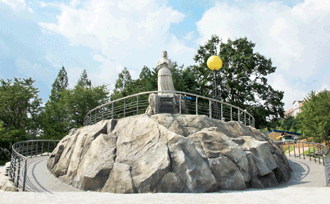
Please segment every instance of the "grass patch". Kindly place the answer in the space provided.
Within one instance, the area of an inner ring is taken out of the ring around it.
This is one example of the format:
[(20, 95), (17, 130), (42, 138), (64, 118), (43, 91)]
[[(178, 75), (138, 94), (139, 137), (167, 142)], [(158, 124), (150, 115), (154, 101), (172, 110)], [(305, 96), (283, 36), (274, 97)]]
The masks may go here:
[[(283, 151), (284, 153), (288, 153), (289, 151), (289, 147), (283, 147)], [(290, 146), (290, 152), (294, 150), (294, 146)]]

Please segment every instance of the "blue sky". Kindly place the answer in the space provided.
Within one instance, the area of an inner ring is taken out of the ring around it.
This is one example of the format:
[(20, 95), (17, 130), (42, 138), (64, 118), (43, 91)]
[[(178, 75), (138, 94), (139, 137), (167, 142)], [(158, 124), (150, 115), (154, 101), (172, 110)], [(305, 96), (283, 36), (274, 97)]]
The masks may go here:
[(199, 46), (204, 44), (215, 33), (225, 40), (246, 37), (256, 44), (255, 51), (273, 60), (273, 65), (277, 67), (276, 73), (269, 75), (269, 82), (275, 89), (284, 91), (285, 110), (291, 108), (293, 100), (301, 100), (312, 90), (330, 89), (330, 62), (327, 58), (330, 54), (330, 2), (325, 0), (255, 1), (234, 0), (230, 1), (203, 0), (197, 1), (171, 0), (116, 1), (106, 0), (89, 0), (85, 1), (75, 0), (44, 1), (32, 0), (0, 0), (0, 78), (13, 78), (14, 76), (24, 78), (32, 77), (36, 80), (35, 85), (40, 91), (40, 97), (47, 101), (50, 93), (51, 87), (61, 67), (65, 66), (68, 72), (70, 88), (74, 86), (85, 68), (94, 85), (107, 84), (111, 91), (119, 74), (124, 67), (128, 68), (133, 78), (137, 78), (143, 66), (153, 67), (161, 55), (161, 50), (167, 50), (170, 58), (178, 63), (186, 66), (194, 64), (193, 58)]

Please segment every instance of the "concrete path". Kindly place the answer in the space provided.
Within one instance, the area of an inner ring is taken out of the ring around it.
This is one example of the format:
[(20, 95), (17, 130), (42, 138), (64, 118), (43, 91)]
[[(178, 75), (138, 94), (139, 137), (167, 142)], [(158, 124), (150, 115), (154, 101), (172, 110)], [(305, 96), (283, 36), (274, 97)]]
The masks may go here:
[(174, 193), (120, 194), (89, 192), (82, 192), (62, 182), (50, 174), (46, 166), (47, 157), (38, 157), (31, 159), (28, 165), (29, 189), (34, 191), (46, 193), (22, 192), (17, 193), (7, 192), (0, 192), (0, 203), (92, 203), (144, 203), (159, 203), (213, 203), (291, 203), (330, 203), (330, 188), (325, 187), (325, 177), (323, 165), (311, 161), (292, 157), (288, 157), (293, 173), (289, 182), (280, 185), (275, 188), (261, 189), (249, 189), (241, 191), (223, 191), (212, 193), (191, 194), (185, 193)]
[(42, 156), (38, 157), (35, 157), (28, 160), (27, 174), (26, 185), (26, 191), (31, 192), (44, 192), (48, 193), (57, 192), (76, 192), (80, 191), (83, 192), (83, 191), (73, 187), (63, 182), (52, 174), (51, 174), (47, 168), (46, 164), (47, 162), (48, 156)]

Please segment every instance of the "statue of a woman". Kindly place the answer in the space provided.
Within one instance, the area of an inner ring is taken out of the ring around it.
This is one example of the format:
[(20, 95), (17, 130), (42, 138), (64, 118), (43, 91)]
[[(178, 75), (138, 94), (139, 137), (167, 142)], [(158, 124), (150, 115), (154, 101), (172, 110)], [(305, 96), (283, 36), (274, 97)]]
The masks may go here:
[(166, 90), (175, 91), (172, 78), (171, 70), (173, 67), (173, 66), (172, 62), (168, 59), (167, 58), (167, 51), (163, 51), (162, 54), (162, 59), (158, 60), (156, 65), (155, 67), (158, 71), (158, 91), (162, 91)]

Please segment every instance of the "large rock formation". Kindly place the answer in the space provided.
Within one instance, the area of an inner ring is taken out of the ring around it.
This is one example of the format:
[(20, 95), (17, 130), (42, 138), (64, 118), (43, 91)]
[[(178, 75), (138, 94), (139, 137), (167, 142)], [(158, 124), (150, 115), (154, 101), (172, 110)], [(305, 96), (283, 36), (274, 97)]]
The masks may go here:
[(270, 187), (289, 180), (291, 171), (287, 159), (280, 149), (266, 136), (255, 128), (245, 126), (237, 122), (226, 122), (215, 120), (203, 115), (160, 114), (151, 116), (145, 114), (114, 120), (101, 121), (93, 125), (71, 130), (69, 134), (61, 140), (47, 162), (48, 167), (51, 172), (65, 182), (81, 189), (107, 192), (122, 193), (171, 192), (210, 192), (220, 190)]

